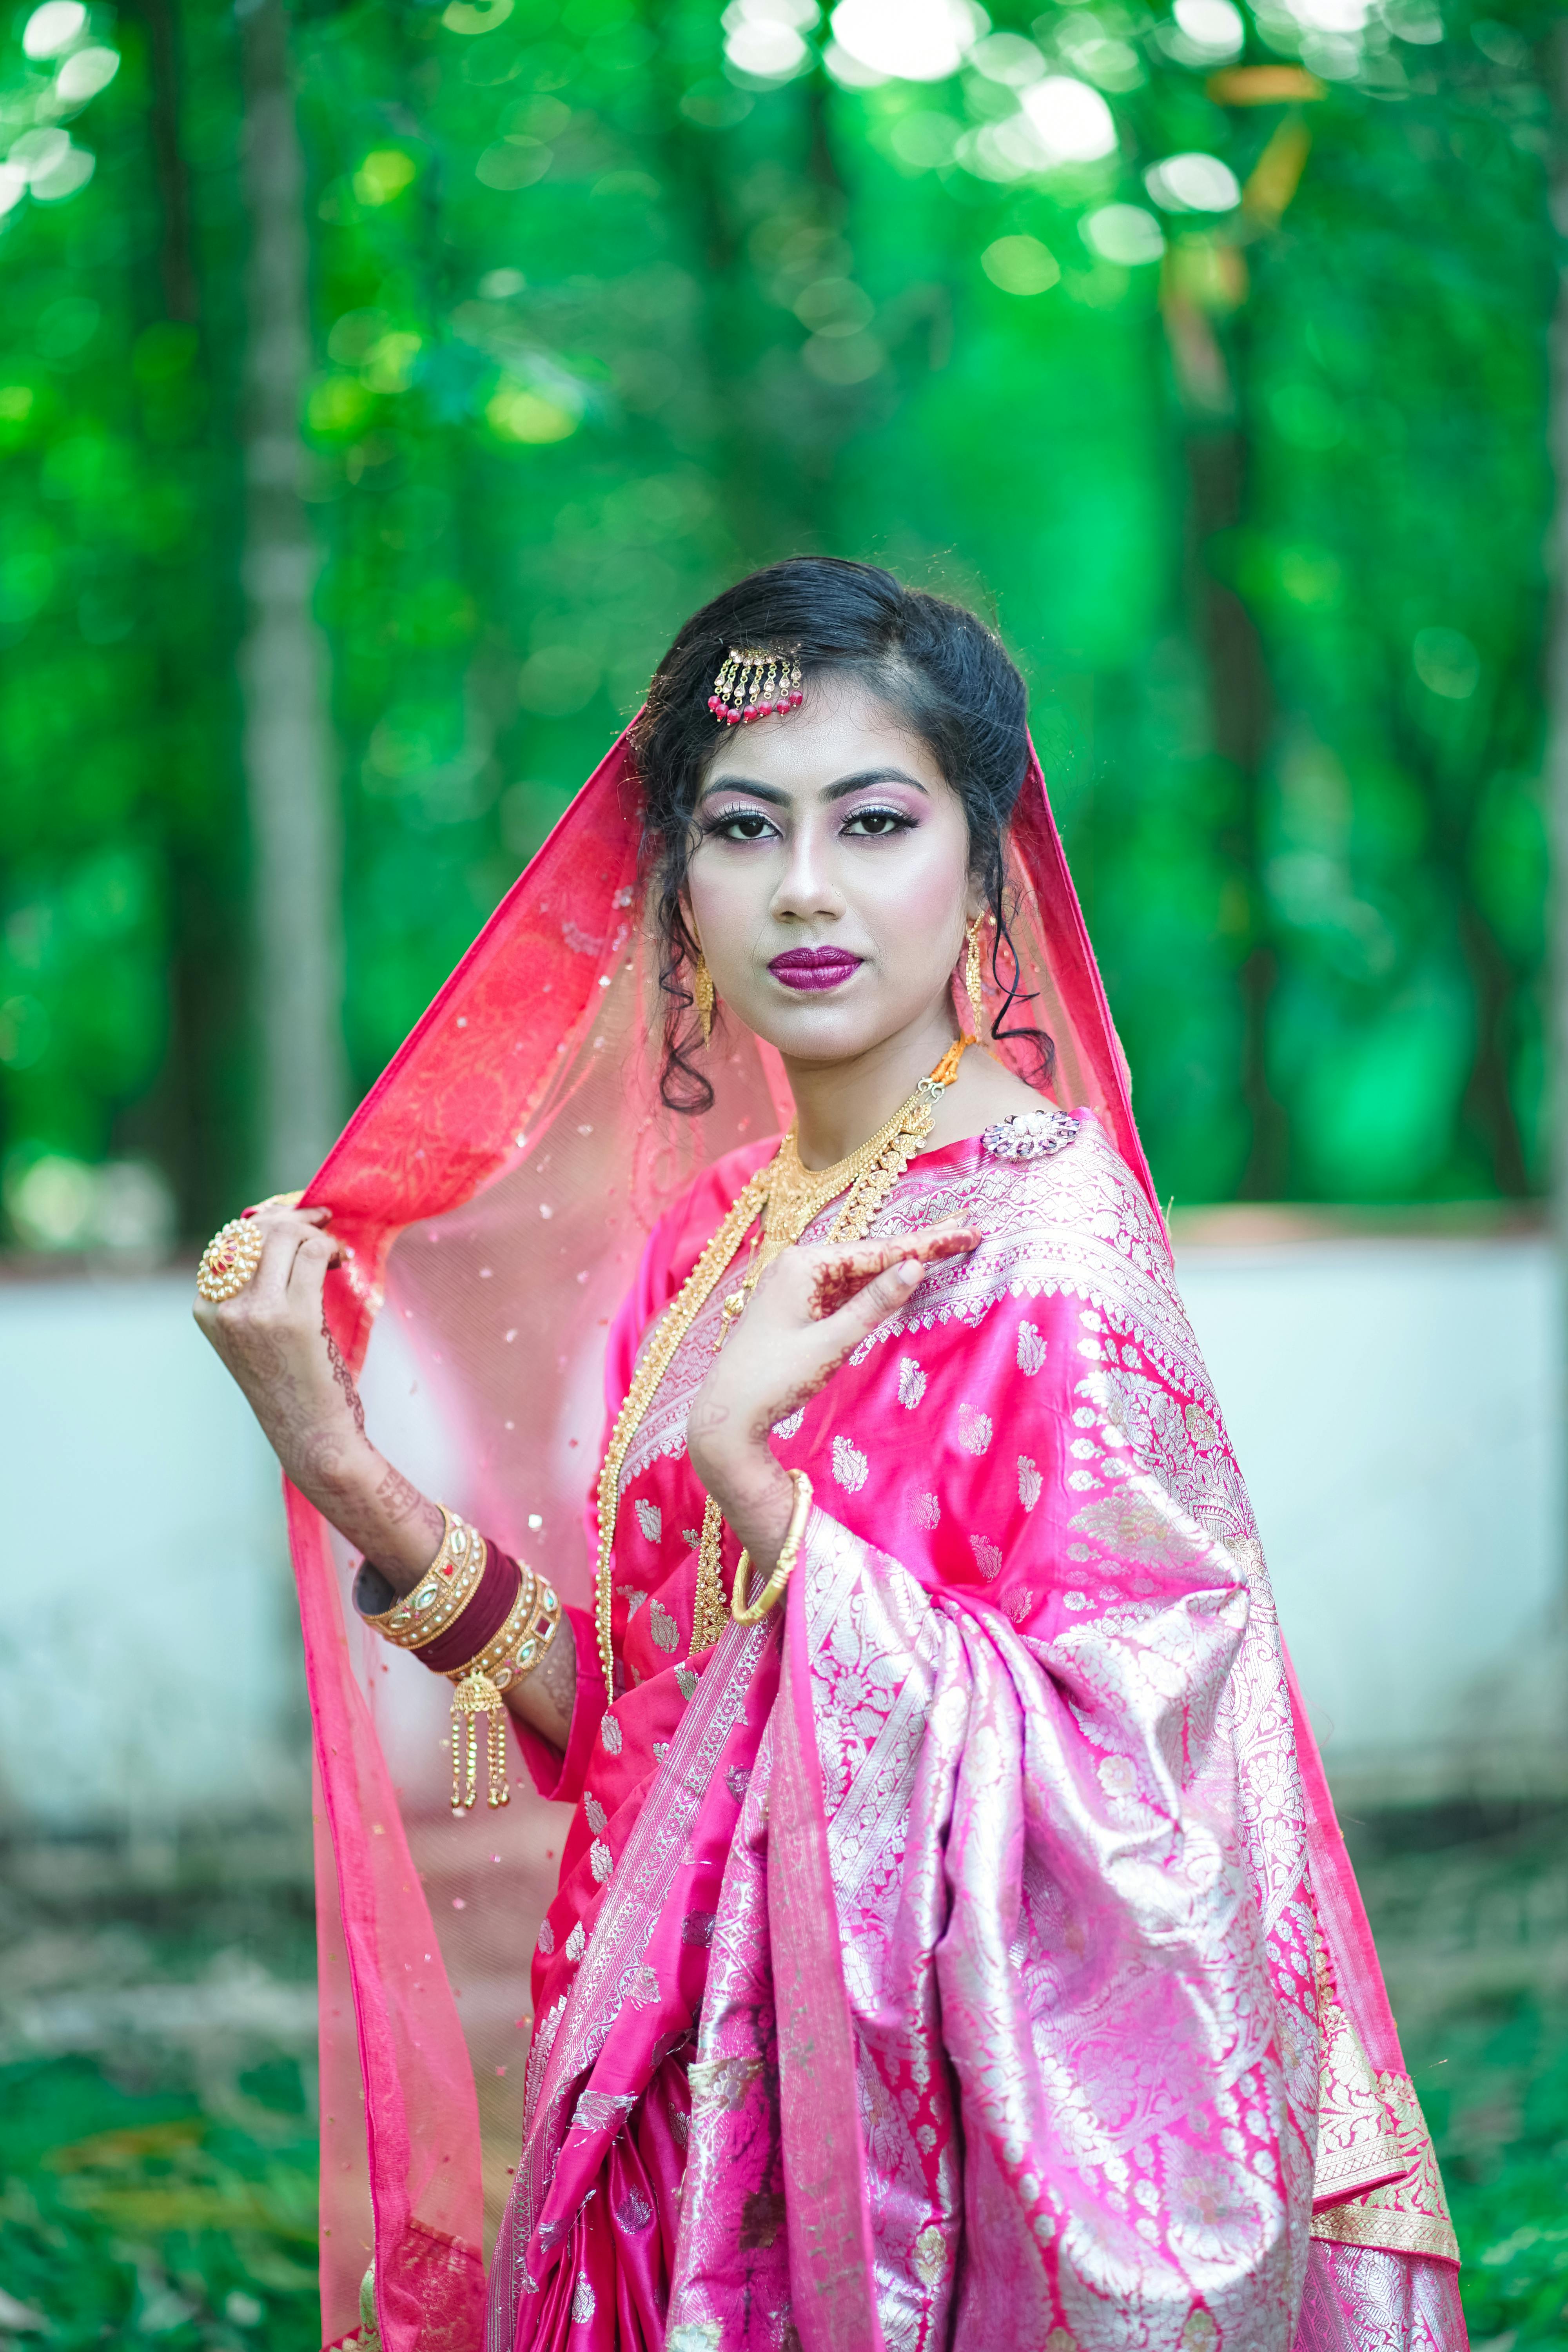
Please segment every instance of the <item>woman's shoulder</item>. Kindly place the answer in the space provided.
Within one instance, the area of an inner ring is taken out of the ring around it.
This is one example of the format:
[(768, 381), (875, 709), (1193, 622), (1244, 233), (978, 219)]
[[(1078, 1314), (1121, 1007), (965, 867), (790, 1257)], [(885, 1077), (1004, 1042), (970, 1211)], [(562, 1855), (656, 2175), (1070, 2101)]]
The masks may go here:
[(952, 1280), (962, 1284), (959, 1266), (968, 1265), (968, 1280), (1016, 1288), (1043, 1282), (1102, 1286), (1112, 1278), (1165, 1291), (1173, 1286), (1169, 1247), (1151, 1200), (1091, 1108), (1067, 1112), (1045, 1103), (994, 1123), (980, 1135), (921, 1156), (892, 1195), (878, 1222), (889, 1229), (955, 1220), (979, 1227), (986, 1238), (971, 1261), (954, 1261)]
[(1142, 1341), (1159, 1362), (1201, 1370), (1199, 1354), (1177, 1290), (1169, 1244), (1149, 1195), (1091, 1108), (1066, 1114), (1045, 1103), (1025, 1121), (998, 1122), (1001, 1127), (920, 1157), (886, 1202), (873, 1231), (891, 1233), (952, 1220), (979, 1229), (983, 1238), (972, 1254), (930, 1267), (908, 1306), (876, 1338), (950, 1324), (975, 1330), (999, 1309), (1029, 1318), (1032, 1302), (1068, 1297)]
[(921, 1223), (974, 1210), (988, 1212), (991, 1225), (1008, 1228), (1088, 1223), (1101, 1226), (1109, 1215), (1168, 1255), (1152, 1203), (1092, 1108), (1068, 1112), (1041, 1100), (1030, 1108), (994, 1121), (978, 1135), (927, 1151), (913, 1162), (894, 1197), (900, 1208), (918, 1208)]

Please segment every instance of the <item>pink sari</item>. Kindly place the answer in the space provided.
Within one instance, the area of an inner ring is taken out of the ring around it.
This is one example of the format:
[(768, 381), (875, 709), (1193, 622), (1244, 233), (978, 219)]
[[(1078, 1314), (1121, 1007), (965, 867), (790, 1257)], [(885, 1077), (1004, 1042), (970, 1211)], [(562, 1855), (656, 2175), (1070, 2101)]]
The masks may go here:
[[(579, 1689), (567, 1756), (522, 1741), (540, 1790), (574, 1807), (537, 1948), (521, 2152), (489, 2271), (485, 2349), (839, 2352), (1014, 2343), (1057, 2351), (1459, 2352), (1457, 2247), (1314, 1746), (1289, 1679), (1250, 1507), (1177, 1294), (1102, 999), (1037, 772), (1013, 827), (1013, 871), (1028, 972), (1079, 1108), (1076, 1137), (1053, 1157), (1007, 1162), (971, 1141), (919, 1159), (878, 1220), (887, 1232), (960, 1214), (986, 1236), (972, 1257), (939, 1267), (774, 1442), (817, 1498), (785, 1609), (688, 1662), (701, 1496), (684, 1451), (686, 1403), (710, 1362), (717, 1298), (683, 1343), (625, 1461), (612, 1572), (616, 1690), (607, 1705), (588, 1619), (578, 1617)], [(658, 1162), (637, 1068), (635, 937), (622, 765), (612, 759), (502, 910), (317, 1182), (357, 1250), (334, 1321), (357, 1356), (384, 1277), (455, 1439), (453, 1503), (572, 1585), (568, 1512), (598, 1467), (582, 1366), (597, 1360), (613, 1413), (648, 1328), (768, 1146), (768, 1070), (743, 1045), (700, 1141), (747, 1139), (700, 1173)], [(478, 1858), (459, 1878), (413, 1768), (390, 1769), (374, 1727), (389, 1703), (313, 1516), (294, 1508), (327, 1840), (324, 2225), (347, 2238), (370, 2190), (380, 2340), (394, 2352), (479, 2346), (483, 2052), (471, 1926), (435, 1927), (426, 1886), (471, 1885), (500, 1986), (506, 1925)], [(323, 2241), (326, 2319), (341, 2341), (355, 2263)], [(632, 1264), (635, 1227), (662, 1195), (671, 1204)], [(518, 1463), (496, 1433), (517, 1426), (533, 1440)], [(362, 2108), (341, 2028), (353, 2017)]]

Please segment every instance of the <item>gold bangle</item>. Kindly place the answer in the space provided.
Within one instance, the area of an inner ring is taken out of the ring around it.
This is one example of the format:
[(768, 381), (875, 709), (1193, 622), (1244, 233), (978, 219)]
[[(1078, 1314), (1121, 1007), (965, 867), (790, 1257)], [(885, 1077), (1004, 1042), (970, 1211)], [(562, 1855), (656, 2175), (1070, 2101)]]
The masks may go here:
[(757, 1623), (776, 1606), (783, 1596), (796, 1562), (814, 1495), (808, 1475), (798, 1467), (788, 1472), (795, 1487), (795, 1499), (789, 1525), (773, 1570), (752, 1601), (742, 1601), (751, 1565), (748, 1551), (742, 1550), (735, 1571), (730, 1612), (737, 1624), (749, 1625)]
[(487, 1544), (478, 1531), (439, 1505), (445, 1528), (440, 1549), (413, 1591), (379, 1614), (367, 1615), (363, 1622), (396, 1645), (414, 1652), (425, 1647), (449, 1628), (474, 1595), (482, 1576), (487, 1556)]
[[(536, 1667), (553, 1639), (562, 1608), (553, 1588), (523, 1564), (519, 1565), (519, 1594), (502, 1627), (473, 1658), (447, 1675), (453, 1685), (451, 1743), (453, 1768), (452, 1809), (455, 1818), (472, 1809), (478, 1795), (479, 1716), (487, 1717), (488, 1803), (492, 1809), (508, 1804), (503, 1692)], [(466, 1774), (464, 1769), (463, 1728), (467, 1724)]]
[(456, 1685), (471, 1676), (484, 1676), (500, 1692), (533, 1670), (552, 1639), (560, 1618), (561, 1603), (552, 1587), (521, 1562), (519, 1594), (500, 1629), (485, 1646), (464, 1664), (447, 1671), (447, 1678)]

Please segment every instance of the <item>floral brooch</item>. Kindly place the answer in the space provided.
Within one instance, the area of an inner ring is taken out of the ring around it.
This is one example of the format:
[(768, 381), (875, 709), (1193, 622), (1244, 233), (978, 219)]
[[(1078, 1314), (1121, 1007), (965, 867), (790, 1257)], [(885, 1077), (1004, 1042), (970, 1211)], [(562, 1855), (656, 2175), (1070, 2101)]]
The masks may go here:
[(1005, 1160), (1024, 1160), (1052, 1156), (1076, 1141), (1079, 1132), (1078, 1121), (1069, 1115), (1054, 1108), (1013, 1114), (985, 1129), (981, 1140), (989, 1155)]

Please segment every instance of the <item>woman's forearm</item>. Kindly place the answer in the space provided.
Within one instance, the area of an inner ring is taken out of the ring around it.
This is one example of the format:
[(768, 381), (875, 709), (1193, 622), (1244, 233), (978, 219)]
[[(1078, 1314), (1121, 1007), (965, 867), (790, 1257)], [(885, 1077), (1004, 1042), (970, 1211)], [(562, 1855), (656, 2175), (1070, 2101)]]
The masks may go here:
[[(329, 1330), (323, 1315), (322, 1286), (337, 1246), (321, 1228), (328, 1212), (268, 1203), (257, 1215), (264, 1244), (260, 1265), (245, 1288), (223, 1301), (197, 1295), (195, 1319), (247, 1399), (287, 1477), (363, 1558), (355, 1601), (366, 1614), (378, 1614), (414, 1590), (437, 1557), (446, 1530), (442, 1511), (376, 1449), (366, 1434), (363, 1407), (351, 1372)], [(575, 1698), (576, 1654), (571, 1622), (563, 1616), (542, 1660), (505, 1695), (513, 1713), (563, 1748)]]
[(436, 1557), (445, 1530), (441, 1511), (359, 1433), (353, 1430), (317, 1433), (293, 1463), (279, 1454), (290, 1480), (382, 1577), (393, 1594), (400, 1598), (412, 1591)]
[[(346, 1504), (341, 1495), (331, 1508), (316, 1495), (310, 1497), (346, 1536), (345, 1517), (360, 1519), (368, 1527), (379, 1512), (384, 1530), (378, 1553), (353, 1535), (349, 1537), (366, 1555), (355, 1584), (354, 1603), (364, 1616), (379, 1615), (391, 1607), (395, 1599), (413, 1590), (437, 1551), (443, 1530), (442, 1515), (374, 1452), (366, 1448), (386, 1476), (371, 1490), (369, 1470), (362, 1473), (365, 1485)], [(571, 1619), (563, 1612), (545, 1654), (530, 1673), (508, 1685), (503, 1697), (509, 1711), (563, 1751), (567, 1741), (575, 1701), (577, 1665), (575, 1637)], [(422, 1509), (434, 1513), (434, 1535), (430, 1540), (416, 1542), (412, 1530), (419, 1522), (414, 1510), (395, 1522), (390, 1515), (397, 1497), (387, 1494), (388, 1481), (398, 1483)], [(405, 1555), (424, 1554), (417, 1566), (395, 1577), (381, 1565), (383, 1555), (394, 1549), (399, 1529), (408, 1528)]]
[(384, 1458), (367, 1438), (358, 1391), (334, 1343), (326, 1341), (330, 1378), (300, 1376), (300, 1368), (281, 1362), (266, 1367), (271, 1377), (242, 1379), (255, 1412), (286, 1475), (292, 1483), (381, 1574), (399, 1598), (411, 1590), (437, 1555), (444, 1532), (440, 1509)]

